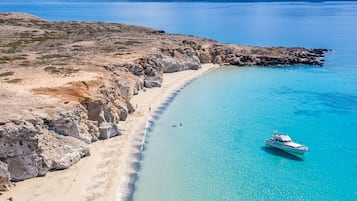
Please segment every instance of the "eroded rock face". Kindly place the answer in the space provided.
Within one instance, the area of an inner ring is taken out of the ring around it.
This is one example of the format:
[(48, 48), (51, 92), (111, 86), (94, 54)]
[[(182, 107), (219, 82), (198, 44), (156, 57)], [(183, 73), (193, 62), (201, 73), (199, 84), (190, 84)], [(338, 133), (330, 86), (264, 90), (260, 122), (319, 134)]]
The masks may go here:
[[(120, 89), (110, 86), (100, 85), (92, 99), (88, 97), (81, 99), (80, 102), (68, 104), (57, 108), (47, 108), (37, 111), (33, 110), (32, 116), (28, 119), (12, 120), (0, 123), (0, 156), (1, 162), (5, 164), (1, 168), (1, 175), (0, 179), (4, 188), (10, 185), (5, 182), (7, 178), (12, 181), (19, 181), (35, 177), (44, 175), (50, 170), (66, 169), (90, 153), (87, 144), (95, 141), (99, 139), (106, 139), (115, 136), (120, 135), (119, 122), (125, 120), (129, 112), (134, 112), (130, 102), (120, 95)], [(89, 86), (88, 91), (92, 90)], [(62, 90), (54, 90), (57, 92)], [(73, 95), (73, 91), (69, 90)], [(114, 87), (116, 82), (113, 82)]]
[(121, 113), (123, 112), (122, 108), (118, 108), (115, 104), (111, 102), (107, 102), (104, 100), (94, 100), (89, 102), (81, 103), (86, 106), (88, 113), (88, 119), (92, 122), (96, 122), (98, 133), (99, 131), (98, 139), (107, 139), (114, 136), (120, 135), (120, 133), (119, 129), (117, 125), (121, 119), (122, 118), (127, 117)]
[[(44, 169), (42, 173), (45, 174), (49, 170), (57, 170), (66, 169), (76, 163), (82, 158), (86, 156), (90, 155), (89, 150), (86, 143), (78, 139), (71, 137), (61, 136), (54, 134), (49, 133), (48, 135), (43, 135), (42, 139), (40, 139), (39, 143), (39, 147), (41, 151), (40, 154)], [(51, 146), (47, 146), (50, 144), (51, 142)]]
[(157, 87), (161, 87), (161, 84), (163, 80), (162, 73), (162, 71), (161, 70), (152, 68), (147, 68), (145, 72), (144, 87), (149, 88)]
[(21, 180), (33, 177), (38, 175), (38, 170), (39, 168), (36, 150), (38, 149), (38, 140), (36, 136), (40, 131), (39, 127), (28, 122), (20, 121), (16, 121), (12, 122), (9, 122), (3, 125), (0, 131), (0, 158), (2, 158), (2, 161), (8, 164), (8, 171), (10, 172), (12, 180)]
[(87, 143), (91, 142), (93, 137), (91, 133), (88, 133), (89, 129), (86, 123), (87, 117), (86, 111), (84, 107), (78, 104), (74, 107), (66, 108), (62, 110), (61, 110), (50, 119), (44, 119), (44, 123), (49, 127), (49, 129), (57, 134), (65, 136), (71, 136)]
[[(130, 100), (131, 97), (138, 94), (140, 90), (142, 90), (144, 86), (143, 75), (144, 68), (138, 64), (133, 64), (132, 62), (128, 62), (120, 65), (118, 64), (114, 64), (106, 66), (106, 69), (112, 73), (112, 82), (114, 86), (111, 90), (103, 89), (102, 94), (104, 94), (112, 101), (119, 97), (122, 97), (127, 100)], [(140, 69), (140, 73), (135, 70)]]
[(201, 63), (198, 57), (197, 56), (193, 56), (188, 58), (182, 59), (177, 59), (174, 57), (165, 57), (160, 61), (162, 66), (163, 66), (163, 72), (166, 73), (171, 73), (186, 70), (196, 70), (200, 68), (201, 67)]
[(11, 176), (11, 181), (18, 181), (46, 174), (48, 170), (55, 169), (62, 169), (67, 168), (76, 162), (81, 158), (89, 154), (89, 150), (84, 142), (68, 136), (68, 137), (57, 135), (44, 124), (40, 124), (41, 119), (33, 119), (30, 121), (19, 120), (15, 122), (8, 122), (3, 125), (0, 130), (0, 157), (4, 163), (8, 165), (7, 169)]
[(1, 160), (0, 163), (0, 191), (8, 191), (12, 185), (10, 181), (10, 173), (8, 171), (8, 166), (7, 164), (2, 162)]
[(319, 66), (323, 65), (323, 59), (326, 49), (285, 48), (281, 47), (274, 48), (246, 47), (231, 45), (224, 45), (216, 43), (200, 44), (199, 42), (191, 40), (183, 40), (181, 45), (184, 43), (185, 47), (164, 48), (160, 49), (161, 54), (152, 54), (146, 57), (138, 59), (133, 63), (121, 65), (135, 75), (143, 77), (144, 86), (149, 88), (154, 87), (160, 87), (162, 82), (162, 73), (171, 73), (186, 70), (196, 70), (200, 68), (202, 63), (229, 64), (239, 66), (280, 66), (303, 65), (314, 65)]

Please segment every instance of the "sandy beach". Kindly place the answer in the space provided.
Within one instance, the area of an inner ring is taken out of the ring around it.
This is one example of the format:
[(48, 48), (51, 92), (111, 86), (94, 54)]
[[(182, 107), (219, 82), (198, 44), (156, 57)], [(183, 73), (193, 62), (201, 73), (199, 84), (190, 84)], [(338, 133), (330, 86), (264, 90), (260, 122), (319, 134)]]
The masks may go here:
[(104, 200), (108, 201), (117, 200), (126, 200), (132, 196), (132, 192), (130, 187), (134, 184), (136, 175), (136, 169), (140, 160), (140, 150), (144, 135), (147, 122), (150, 118), (161, 105), (168, 98), (187, 83), (205, 73), (218, 67), (218, 65), (208, 64), (204, 64), (200, 70), (190, 70), (167, 74), (164, 74), (163, 83), (161, 88), (153, 88), (140, 91), (140, 93), (132, 98), (131, 102), (136, 109), (135, 113), (131, 114), (126, 121), (120, 124), (120, 128), (124, 130), (123, 135), (106, 140), (96, 142), (90, 145), (91, 156), (84, 158), (76, 164), (66, 170), (50, 172), (44, 177), (39, 177), (19, 182), (8, 192), (3, 193), (0, 197), (0, 200), (7, 200), (11, 198), (15, 201), (23, 201), (28, 200), (37, 201), (77, 200), (75, 201), (90, 200)]

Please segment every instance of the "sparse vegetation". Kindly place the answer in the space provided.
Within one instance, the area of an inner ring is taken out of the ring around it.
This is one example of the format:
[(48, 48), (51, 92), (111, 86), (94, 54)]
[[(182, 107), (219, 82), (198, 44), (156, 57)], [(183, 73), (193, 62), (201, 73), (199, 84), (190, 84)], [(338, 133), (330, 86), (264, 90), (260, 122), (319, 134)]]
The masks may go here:
[(83, 47), (84, 46), (77, 45), (73, 45), (72, 48), (73, 51), (81, 51)]
[(24, 60), (23, 62), (18, 65), (26, 67), (30, 65), (30, 62), (28, 60)]
[(119, 53), (115, 53), (114, 56), (119, 56), (132, 54), (129, 52), (117, 52)]
[(3, 64), (8, 62), (9, 60), (10, 62), (10, 57), (6, 56), (2, 56), (1, 58), (0, 56), (0, 64)]
[(15, 56), (10, 59), (12, 60), (26, 60), (26, 57), (19, 55), (20, 56)]
[(79, 69), (69, 68), (57, 67), (53, 66), (49, 66), (44, 68), (45, 72), (49, 73), (50, 74), (63, 74), (67, 75), (79, 72)]
[(115, 50), (115, 48), (113, 47), (104, 47), (100, 50), (103, 50), (105, 52), (114, 52)]
[(29, 41), (34, 42), (41, 42), (54, 39), (64, 39), (61, 37), (56, 37), (50, 36), (45, 34), (45, 35), (39, 37), (35, 37), (31, 38), (31, 40)]
[(4, 56), (0, 57), (0, 64), (8, 63), (9, 61), (20, 60), (26, 60), (26, 57), (20, 55), (18, 56), (12, 56), (14, 57)]
[(15, 41), (5, 44), (3, 47), (9, 48), (4, 52), (9, 53), (15, 53), (19, 47), (24, 45), (24, 43), (25, 45), (27, 41), (25, 40), (17, 40), (19, 41)]
[(14, 79), (6, 81), (9, 83), (16, 84), (21, 82), (23, 80), (21, 79)]
[(6, 52), (7, 53), (13, 53), (17, 52), (19, 48), (24, 47), (29, 44), (31, 43), (38, 42), (43, 42), (48, 40), (57, 39), (63, 39), (63, 37), (55, 37), (47, 33), (44, 34), (40, 36), (33, 36), (29, 34), (24, 35), (26, 36), (20, 36), (23, 37), (19, 40), (13, 41), (3, 45), (2, 47), (8, 48)]
[(141, 44), (144, 42), (133, 40), (130, 40), (126, 41), (117, 41), (113, 43), (117, 45), (122, 45), (131, 46), (137, 44)]
[(74, 40), (73, 43), (82, 42), (84, 40), (82, 39), (76, 39), (78, 40)]
[(11, 71), (9, 71), (7, 72), (2, 73), (1, 72), (0, 77), (4, 77), (13, 75), (15, 73)]
[(46, 59), (61, 58), (66, 58), (71, 57), (69, 55), (55, 54), (49, 54), (47, 55), (41, 55), (41, 57), (36, 58), (39, 59)]

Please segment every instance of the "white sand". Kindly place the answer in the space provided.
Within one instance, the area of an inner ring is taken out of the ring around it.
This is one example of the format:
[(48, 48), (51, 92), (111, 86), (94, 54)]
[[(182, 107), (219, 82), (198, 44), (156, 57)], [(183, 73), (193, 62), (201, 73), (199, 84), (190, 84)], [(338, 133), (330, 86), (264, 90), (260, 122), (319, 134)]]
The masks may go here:
[(131, 99), (131, 103), (137, 108), (135, 113), (130, 115), (126, 121), (121, 124), (121, 128), (125, 129), (125, 134), (111, 139), (96, 142), (90, 145), (91, 155), (83, 159), (68, 169), (60, 171), (50, 172), (44, 177), (33, 178), (19, 183), (9, 191), (0, 196), (0, 200), (5, 200), (12, 197), (14, 201), (25, 201), (29, 200), (34, 201), (68, 201), (79, 201), (102, 200), (110, 201), (119, 200), (123, 197), (130, 196), (130, 192), (128, 186), (133, 182), (130, 176), (135, 175), (135, 163), (139, 162), (140, 148), (148, 118), (171, 94), (188, 82), (209, 71), (218, 67), (217, 65), (205, 64), (200, 70), (191, 70), (168, 74), (164, 74), (163, 83), (161, 88), (146, 89), (146, 91), (142, 91)]

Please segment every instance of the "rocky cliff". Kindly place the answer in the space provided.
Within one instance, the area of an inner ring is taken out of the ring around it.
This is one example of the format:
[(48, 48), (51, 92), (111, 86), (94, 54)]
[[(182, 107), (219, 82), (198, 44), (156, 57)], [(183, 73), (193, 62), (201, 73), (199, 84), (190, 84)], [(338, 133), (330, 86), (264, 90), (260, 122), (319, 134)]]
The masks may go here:
[(128, 115), (135, 110), (130, 102), (131, 98), (145, 88), (161, 86), (163, 73), (170, 73), (190, 69), (199, 69), (203, 63), (229, 64), (239, 66), (256, 66), (323, 65), (324, 49), (287, 48), (277, 47), (255, 47), (225, 44), (221, 44), (215, 41), (196, 37), (172, 34), (148, 28), (119, 24), (95, 22), (50, 22), (30, 15), (18, 13), (0, 13), (0, 81), (0, 105), (2, 109), (0, 114), (0, 190), (7, 190), (11, 185), (11, 181), (18, 181), (44, 175), (50, 170), (65, 169), (90, 154), (87, 145), (98, 140), (105, 139), (121, 134), (120, 125), (124, 123)]

